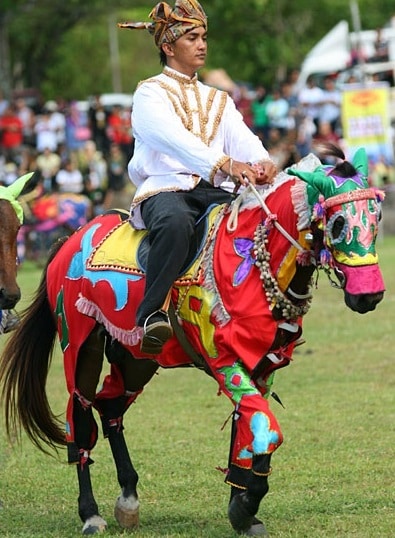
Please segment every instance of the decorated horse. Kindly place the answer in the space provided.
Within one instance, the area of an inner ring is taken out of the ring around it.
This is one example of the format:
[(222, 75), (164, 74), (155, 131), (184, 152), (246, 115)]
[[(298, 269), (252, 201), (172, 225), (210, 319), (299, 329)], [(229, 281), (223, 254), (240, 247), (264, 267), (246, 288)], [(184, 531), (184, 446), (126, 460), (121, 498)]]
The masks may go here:
[[(257, 517), (260, 503), (267, 491), (271, 456), (283, 441), (283, 435), (269, 404), (274, 372), (289, 364), (295, 346), (301, 342), (303, 316), (309, 311), (316, 271), (323, 269), (335, 287), (343, 290), (345, 304), (352, 310), (362, 314), (374, 310), (385, 294), (375, 247), (382, 193), (368, 185), (368, 165), (365, 151), (361, 149), (355, 155), (352, 163), (345, 160), (341, 150), (332, 148), (338, 159), (336, 166), (324, 166), (314, 154), (309, 156), (287, 171), (279, 174), (273, 186), (259, 191), (251, 184), (229, 204), (213, 207), (196, 226), (196, 249), (172, 288), (169, 312), (175, 334), (158, 356), (142, 356), (140, 349), (141, 329), (135, 325), (136, 310), (142, 298), (149, 237), (148, 232), (132, 230), (127, 215), (115, 210), (95, 218), (65, 241), (59, 241), (52, 251), (34, 300), (22, 315), (21, 323), (9, 340), (1, 360), (0, 376), (7, 431), (12, 435), (22, 426), (32, 441), (42, 450), (67, 445), (68, 462), (76, 464), (79, 486), (78, 509), (84, 535), (104, 531), (107, 524), (101, 515), (93, 493), (90, 475), (91, 453), (97, 441), (99, 429), (92, 410), (98, 411), (104, 436), (109, 440), (115, 463), (121, 492), (115, 503), (115, 517), (122, 528), (135, 529), (139, 523), (138, 476), (129, 454), (124, 435), (123, 416), (159, 368), (195, 365), (212, 376), (234, 405), (229, 464), (225, 480), (231, 487), (228, 515), (232, 527), (240, 534), (266, 536), (265, 525)], [(65, 431), (52, 412), (46, 394), (46, 382), (56, 335), (60, 341), (69, 396)], [(105, 355), (111, 366), (102, 386), (97, 390)]]
[(28, 182), (34, 174), (30, 173), (19, 178), (9, 186), (0, 186), (0, 220), (1, 224), (0, 243), (0, 334), (7, 333), (14, 329), (19, 320), (12, 310), (21, 298), (21, 294), (20, 289), (17, 283), (17, 269), (18, 265), (17, 244), (17, 236), (24, 219), (23, 209), (18, 198)]
[(23, 194), (20, 199), (24, 211), (25, 221), (18, 234), (18, 255), (21, 262), (27, 259), (37, 259), (45, 257), (52, 243), (66, 234), (70, 235), (74, 231), (88, 222), (93, 217), (93, 208), (91, 200), (83, 194), (50, 192), (45, 192), (39, 184), (29, 192)]

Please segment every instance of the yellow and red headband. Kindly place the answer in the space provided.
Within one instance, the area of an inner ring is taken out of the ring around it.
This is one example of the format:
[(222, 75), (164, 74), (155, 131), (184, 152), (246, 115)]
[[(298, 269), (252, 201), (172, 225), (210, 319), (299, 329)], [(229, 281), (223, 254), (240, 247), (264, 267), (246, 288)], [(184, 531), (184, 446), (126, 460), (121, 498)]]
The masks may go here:
[(174, 9), (165, 2), (159, 2), (148, 15), (153, 21), (152, 23), (146, 22), (132, 22), (118, 23), (119, 28), (140, 29), (146, 29), (154, 38), (156, 46), (160, 49), (163, 43), (172, 43), (189, 31), (197, 27), (203, 27), (207, 30), (207, 17), (200, 3), (196, 0), (176, 0)]

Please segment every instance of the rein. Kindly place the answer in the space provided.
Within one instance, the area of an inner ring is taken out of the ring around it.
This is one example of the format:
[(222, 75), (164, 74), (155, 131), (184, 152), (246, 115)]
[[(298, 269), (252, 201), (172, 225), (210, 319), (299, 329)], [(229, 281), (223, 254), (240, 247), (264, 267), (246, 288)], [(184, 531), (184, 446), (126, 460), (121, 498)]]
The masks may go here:
[(299, 242), (288, 233), (276, 219), (274, 215), (270, 211), (266, 203), (260, 195), (256, 188), (253, 184), (249, 183), (247, 188), (232, 205), (232, 209), (227, 225), (227, 230), (231, 232), (235, 231), (237, 227), (238, 217), (239, 208), (249, 189), (252, 192), (267, 215), (281, 234), (296, 248), (301, 252), (305, 252), (305, 250)]

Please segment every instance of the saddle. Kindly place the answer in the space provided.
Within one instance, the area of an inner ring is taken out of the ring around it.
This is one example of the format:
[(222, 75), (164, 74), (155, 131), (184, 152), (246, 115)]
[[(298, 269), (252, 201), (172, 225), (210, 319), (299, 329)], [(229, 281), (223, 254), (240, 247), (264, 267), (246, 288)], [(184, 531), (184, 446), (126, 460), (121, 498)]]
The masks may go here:
[[(128, 212), (117, 211), (121, 217), (122, 221), (106, 235), (93, 251), (87, 261), (87, 269), (94, 271), (116, 271), (139, 275), (144, 275), (146, 271), (147, 260), (150, 247), (148, 230), (136, 230), (130, 225)], [(217, 217), (224, 205), (215, 204), (210, 206), (196, 224), (195, 232), (185, 264), (174, 285), (188, 285), (200, 282), (201, 271), (200, 266), (200, 259), (204, 246), (212, 231)]]

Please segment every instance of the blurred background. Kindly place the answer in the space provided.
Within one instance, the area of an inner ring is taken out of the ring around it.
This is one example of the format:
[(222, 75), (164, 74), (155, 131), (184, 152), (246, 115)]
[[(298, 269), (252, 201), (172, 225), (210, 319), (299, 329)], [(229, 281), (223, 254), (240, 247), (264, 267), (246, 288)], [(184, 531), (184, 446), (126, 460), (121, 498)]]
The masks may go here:
[[(148, 31), (119, 30), (117, 22), (147, 20), (154, 3), (150, 0), (69, 0), (0, 0), (0, 184), (8, 185), (24, 172), (36, 171), (26, 203), (27, 222), (33, 227), (50, 213), (60, 212), (58, 200), (32, 207), (42, 196), (71, 194), (84, 197), (89, 206), (84, 219), (113, 207), (128, 208), (135, 189), (127, 175), (127, 163), (133, 154), (131, 115), (134, 92), (138, 82), (161, 71), (158, 52)], [(364, 146), (368, 151), (371, 183), (386, 190), (388, 211), (384, 223), (385, 230), (395, 234), (395, 176), (394, 165), (395, 99), (395, 6), (393, 0), (321, 0), (313, 6), (310, 0), (202, 0), (209, 22), (209, 51), (206, 67), (198, 74), (203, 81), (229, 93), (249, 127), (260, 137), (279, 167), (284, 168), (318, 148), (323, 140), (339, 144), (350, 159), (357, 147)]]

